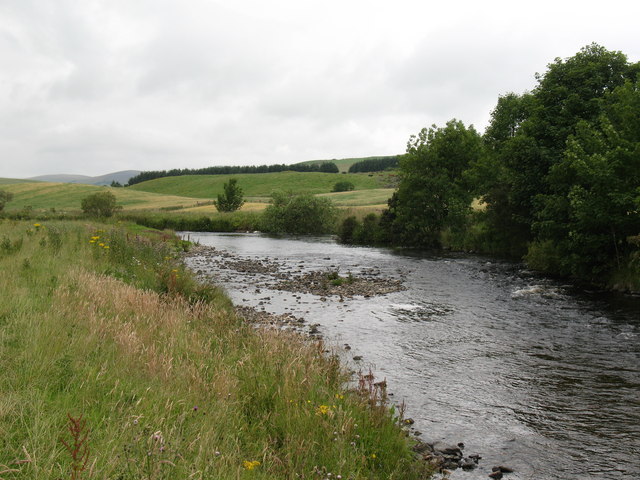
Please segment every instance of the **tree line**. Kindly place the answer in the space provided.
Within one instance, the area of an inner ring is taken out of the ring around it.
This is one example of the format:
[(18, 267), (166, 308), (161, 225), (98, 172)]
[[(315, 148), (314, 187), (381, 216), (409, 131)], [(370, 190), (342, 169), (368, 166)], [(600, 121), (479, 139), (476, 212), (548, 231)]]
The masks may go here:
[(351, 218), (342, 225), (340, 235), (344, 242), (389, 244), (428, 248), (449, 246), (491, 253), (523, 257), (533, 267), (547, 272), (595, 282), (627, 267), (640, 279), (640, 83), (640, 63), (630, 63), (624, 54), (592, 43), (568, 59), (556, 58), (543, 75), (536, 74), (537, 86), (524, 94), (509, 93), (499, 98), (483, 135), (455, 118), (443, 126), (424, 129), (409, 140), (406, 154), (400, 161), (400, 184), (381, 216), (369, 216), (361, 222)]
[(318, 163), (285, 165), (285, 164), (251, 166), (214, 166), (197, 169), (176, 169), (157, 171), (144, 171), (129, 179), (128, 185), (132, 185), (146, 181), (166, 177), (188, 175), (217, 175), (240, 174), (247, 174), (270, 173), (288, 171), (309, 172), (340, 173), (337, 165), (333, 162), (328, 161)]
[(372, 157), (356, 162), (349, 167), (348, 172), (353, 173), (376, 172), (398, 167), (400, 156), (385, 156), (383, 157)]

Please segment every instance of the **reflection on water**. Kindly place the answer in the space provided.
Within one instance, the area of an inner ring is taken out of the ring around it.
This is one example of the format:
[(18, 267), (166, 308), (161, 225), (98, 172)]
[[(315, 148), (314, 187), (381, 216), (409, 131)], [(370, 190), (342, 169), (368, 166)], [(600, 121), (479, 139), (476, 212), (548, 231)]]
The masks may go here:
[[(485, 478), (493, 465), (506, 464), (517, 470), (509, 479), (640, 479), (640, 298), (584, 292), (534, 275), (516, 265), (467, 256), (436, 257), (416, 254), (407, 255), (383, 249), (344, 247), (326, 238), (298, 240), (270, 238), (258, 235), (190, 234), (191, 239), (249, 258), (270, 258), (286, 268), (304, 271), (338, 269), (357, 273), (375, 266), (385, 276), (403, 279), (408, 289), (381, 297), (323, 301), (313, 295), (264, 290), (256, 295), (253, 279), (230, 270), (211, 272), (224, 284), (235, 303), (305, 317), (309, 323), (318, 323), (325, 338), (337, 346), (347, 343), (353, 348), (344, 354), (345, 361), (365, 367), (350, 359), (357, 355), (374, 366), (377, 376), (386, 377), (396, 400), (405, 400), (424, 441), (465, 442), (465, 453), (481, 453), (481, 468), (471, 473), (456, 471), (453, 479)], [(205, 270), (211, 266), (194, 258), (192, 267)], [(268, 291), (269, 303), (260, 305)]]

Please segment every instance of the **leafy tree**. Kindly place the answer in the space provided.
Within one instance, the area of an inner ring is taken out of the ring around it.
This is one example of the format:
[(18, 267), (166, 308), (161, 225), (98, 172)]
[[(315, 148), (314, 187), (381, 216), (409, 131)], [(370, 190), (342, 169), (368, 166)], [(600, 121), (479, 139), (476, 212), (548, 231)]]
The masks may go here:
[(333, 187), (332, 192), (339, 192), (352, 191), (356, 188), (355, 187), (353, 183), (349, 181), (342, 181), (335, 183)]
[(308, 194), (295, 196), (281, 192), (273, 192), (272, 197), (272, 202), (264, 211), (262, 221), (263, 225), (262, 230), (272, 233), (305, 234), (320, 234), (332, 232), (335, 222), (335, 208), (329, 198), (318, 197)]
[(469, 211), (472, 195), (462, 174), (472, 162), (477, 162), (483, 151), (482, 139), (471, 125), (468, 129), (461, 121), (451, 120), (442, 128), (438, 128), (434, 125), (429, 129), (424, 129), (416, 136), (412, 136), (408, 143), (407, 154), (401, 161), (400, 166), (401, 181), (389, 215), (393, 215), (393, 223), (390, 227), (402, 244), (426, 247), (438, 247), (440, 243), (440, 233), (445, 227), (458, 228), (463, 224)]
[(550, 188), (550, 192), (536, 197), (538, 208), (536, 219), (533, 225), (537, 238), (538, 254), (543, 244), (548, 255), (559, 259), (552, 267), (556, 272), (590, 280), (595, 280), (614, 269), (619, 267), (632, 248), (626, 239), (640, 232), (640, 218), (637, 201), (640, 183), (640, 83), (628, 81), (625, 85), (619, 87), (605, 95), (603, 112), (595, 122), (580, 121), (576, 127), (576, 133), (570, 136), (562, 160), (551, 167), (547, 180)]
[(82, 211), (88, 215), (99, 217), (112, 217), (117, 210), (122, 208), (116, 205), (116, 198), (114, 194), (108, 191), (102, 191), (88, 196), (82, 199), (81, 205)]
[(502, 248), (517, 253), (525, 253), (527, 244), (536, 239), (541, 230), (531, 230), (534, 223), (539, 221), (543, 209), (547, 217), (554, 210), (558, 224), (569, 221), (567, 206), (558, 197), (554, 208), (550, 199), (542, 199), (556, 192), (558, 187), (550, 176), (555, 165), (564, 161), (568, 138), (577, 134), (578, 126), (582, 121), (592, 124), (600, 118), (606, 103), (605, 97), (624, 84), (625, 79), (635, 79), (639, 68), (629, 64), (622, 53), (609, 51), (599, 45), (593, 44), (583, 48), (574, 56), (565, 60), (556, 58), (544, 75), (537, 75), (538, 84), (534, 90), (521, 96), (510, 94), (499, 99), (484, 137), (489, 153), (465, 175), (474, 183), (476, 194), (481, 195), (487, 204), (485, 219), (488, 229)]
[(230, 212), (238, 210), (244, 204), (243, 193), (242, 189), (239, 186), (236, 179), (231, 179), (226, 183), (223, 186), (224, 193), (218, 195), (217, 200), (213, 202), (219, 212)]
[(10, 192), (4, 190), (0, 190), (0, 212), (4, 209), (5, 205), (13, 199), (13, 194)]

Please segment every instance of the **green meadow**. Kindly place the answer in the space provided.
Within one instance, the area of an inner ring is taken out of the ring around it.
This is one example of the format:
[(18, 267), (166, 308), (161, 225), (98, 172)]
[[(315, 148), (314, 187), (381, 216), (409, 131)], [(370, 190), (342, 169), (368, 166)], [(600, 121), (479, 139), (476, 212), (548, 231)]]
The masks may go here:
[(354, 383), (325, 345), (290, 332), (254, 327), (235, 314), (229, 300), (218, 287), (199, 284), (183, 266), (178, 255), (187, 245), (170, 234), (133, 226), (79, 222), (27, 222), (0, 219), (0, 367), (0, 476), (4, 479), (288, 479), (423, 479), (429, 475), (426, 465), (415, 460), (410, 440), (399, 426), (403, 418), (386, 403), (386, 394), (366, 375)]
[(117, 198), (117, 203), (125, 209), (158, 209), (178, 206), (183, 207), (191, 207), (203, 202), (209, 201), (209, 199), (186, 198), (175, 195), (155, 194), (124, 188), (101, 187), (79, 184), (40, 182), (16, 182), (14, 183), (0, 183), (0, 189), (13, 193), (14, 197), (6, 206), (6, 211), (19, 210), (29, 207), (35, 210), (48, 210), (52, 209), (64, 211), (80, 211), (82, 199), (98, 191), (107, 190), (112, 192)]
[(155, 193), (200, 198), (214, 198), (223, 191), (223, 185), (232, 178), (236, 178), (246, 197), (267, 200), (271, 193), (276, 190), (298, 194), (306, 193), (311, 194), (317, 194), (330, 193), (337, 182), (348, 180), (354, 184), (356, 190), (364, 190), (384, 188), (393, 180), (387, 175), (348, 174), (350, 175), (314, 172), (309, 173), (287, 171), (283, 172), (258, 174), (220, 175), (198, 175), (167, 177), (152, 180), (131, 186), (126, 189)]

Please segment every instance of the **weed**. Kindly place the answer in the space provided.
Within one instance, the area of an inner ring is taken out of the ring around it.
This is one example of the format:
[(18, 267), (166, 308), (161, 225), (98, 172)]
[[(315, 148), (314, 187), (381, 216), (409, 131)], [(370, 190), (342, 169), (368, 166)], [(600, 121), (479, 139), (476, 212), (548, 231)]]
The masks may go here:
[(83, 473), (86, 469), (89, 458), (89, 450), (88, 441), (89, 431), (86, 427), (86, 421), (81, 414), (77, 419), (68, 413), (68, 431), (71, 438), (69, 442), (62, 438), (60, 440), (66, 449), (71, 458), (71, 471), (70, 480), (81, 480)]

